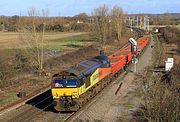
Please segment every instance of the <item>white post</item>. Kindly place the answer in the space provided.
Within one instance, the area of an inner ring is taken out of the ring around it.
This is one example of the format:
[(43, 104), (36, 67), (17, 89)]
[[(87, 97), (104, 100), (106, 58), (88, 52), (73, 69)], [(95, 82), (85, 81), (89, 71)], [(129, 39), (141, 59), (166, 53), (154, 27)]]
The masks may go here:
[(133, 20), (131, 18), (131, 31), (133, 31), (132, 26), (133, 26), (132, 23), (133, 25)]
[(167, 58), (167, 61), (165, 61), (165, 71), (170, 71), (172, 68), (174, 64), (174, 59), (172, 58)]
[(132, 25), (134, 28), (135, 24), (134, 25), (135, 21), (134, 23), (134, 17), (133, 15)]

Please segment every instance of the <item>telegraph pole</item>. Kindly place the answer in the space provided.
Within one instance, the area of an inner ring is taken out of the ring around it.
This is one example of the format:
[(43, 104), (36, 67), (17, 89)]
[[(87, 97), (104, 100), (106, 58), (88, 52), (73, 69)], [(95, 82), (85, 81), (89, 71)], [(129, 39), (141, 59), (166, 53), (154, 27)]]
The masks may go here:
[(139, 17), (137, 15), (137, 28), (139, 28)]
[(133, 28), (133, 20), (131, 18), (131, 31), (133, 31), (132, 26)]
[(144, 30), (146, 30), (146, 17), (144, 17)]
[(135, 17), (133, 16), (132, 24), (133, 28), (135, 24), (134, 25), (135, 21), (134, 23)]
[(148, 31), (149, 33), (149, 17), (147, 15), (147, 21)]
[(146, 16), (144, 18), (144, 30), (148, 31), (149, 33), (149, 18), (150, 17)]
[(140, 16), (140, 27), (142, 30), (142, 16)]

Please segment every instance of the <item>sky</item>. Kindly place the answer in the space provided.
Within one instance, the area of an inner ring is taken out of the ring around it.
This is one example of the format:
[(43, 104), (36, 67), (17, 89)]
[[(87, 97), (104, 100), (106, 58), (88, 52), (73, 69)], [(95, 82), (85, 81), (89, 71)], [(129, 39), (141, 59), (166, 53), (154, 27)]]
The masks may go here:
[(110, 8), (115, 5), (117, 5), (123, 8), (123, 10), (129, 14), (144, 13), (180, 13), (180, 0), (1, 0), (0, 5), (0, 15), (12, 16), (15, 15), (21, 15), (26, 16), (28, 12), (27, 11), (31, 8), (35, 8), (40, 11), (43, 9), (47, 9), (49, 12), (49, 16), (73, 16), (78, 14), (84, 12), (90, 15), (92, 10), (104, 4), (108, 5)]

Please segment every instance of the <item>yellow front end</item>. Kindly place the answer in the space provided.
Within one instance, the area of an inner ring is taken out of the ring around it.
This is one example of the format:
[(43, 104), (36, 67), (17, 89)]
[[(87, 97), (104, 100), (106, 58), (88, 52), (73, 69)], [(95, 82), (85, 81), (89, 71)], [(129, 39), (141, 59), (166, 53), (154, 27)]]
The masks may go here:
[(79, 88), (52, 88), (51, 90), (53, 98), (56, 99), (58, 99), (64, 96), (71, 96), (73, 98), (79, 98), (78, 89)]

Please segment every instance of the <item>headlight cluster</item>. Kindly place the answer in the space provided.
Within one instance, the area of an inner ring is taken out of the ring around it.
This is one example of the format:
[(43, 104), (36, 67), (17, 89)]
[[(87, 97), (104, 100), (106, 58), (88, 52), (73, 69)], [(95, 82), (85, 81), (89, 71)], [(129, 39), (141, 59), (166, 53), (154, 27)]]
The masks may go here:
[(57, 93), (52, 97), (54, 98), (58, 98), (58, 94)]
[(55, 83), (55, 87), (61, 87), (63, 86), (59, 83)]

